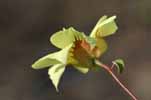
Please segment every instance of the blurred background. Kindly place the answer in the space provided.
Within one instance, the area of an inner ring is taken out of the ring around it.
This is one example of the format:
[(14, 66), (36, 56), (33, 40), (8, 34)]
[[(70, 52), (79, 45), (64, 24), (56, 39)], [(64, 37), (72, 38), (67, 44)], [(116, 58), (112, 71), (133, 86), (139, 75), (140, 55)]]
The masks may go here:
[(77, 30), (82, 31), (89, 34), (96, 23), (101, 16), (106, 15), (110, 16), (117, 15), (117, 19), (116, 21), (119, 27), (119, 29), (115, 35), (106, 38), (109, 45), (109, 50), (102, 56), (101, 60), (105, 63), (111, 65), (111, 61), (117, 58), (123, 58), (126, 64), (126, 68), (123, 74), (119, 75), (120, 80), (141, 100), (151, 100), (151, 53), (151, 1), (149, 0), (0, 0), (0, 62), (0, 100), (131, 100), (131, 99), (104, 70), (97, 72), (90, 72), (86, 75), (84, 75), (74, 69), (70, 68), (67, 69), (62, 78), (61, 83), (59, 86), (60, 91), (58, 94), (50, 81), (47, 73), (47, 69), (39, 70), (34, 70), (31, 68), (31, 64), (40, 57), (45, 55), (58, 49), (51, 45), (49, 41), (49, 37), (55, 32), (65, 27), (74, 26)]

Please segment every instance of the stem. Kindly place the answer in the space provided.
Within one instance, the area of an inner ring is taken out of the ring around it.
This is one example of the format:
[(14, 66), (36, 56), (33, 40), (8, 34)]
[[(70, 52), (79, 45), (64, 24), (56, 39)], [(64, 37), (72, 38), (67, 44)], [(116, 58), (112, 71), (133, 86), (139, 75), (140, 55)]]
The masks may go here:
[(111, 68), (106, 65), (102, 63), (97, 60), (94, 62), (99, 66), (105, 69), (113, 78), (123, 89), (127, 94), (129, 94), (130, 97), (134, 100), (139, 100), (135, 97), (137, 96), (133, 96), (135, 95), (131, 93), (133, 92), (129, 92), (131, 91), (123, 85), (117, 77), (112, 71)]
[(113, 63), (111, 67), (111, 70), (114, 68), (115, 64)]

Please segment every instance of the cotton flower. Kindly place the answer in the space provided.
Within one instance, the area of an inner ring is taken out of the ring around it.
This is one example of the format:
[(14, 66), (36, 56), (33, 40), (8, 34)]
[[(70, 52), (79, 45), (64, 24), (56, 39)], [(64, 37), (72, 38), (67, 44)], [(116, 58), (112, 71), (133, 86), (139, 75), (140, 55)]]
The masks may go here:
[(107, 19), (107, 16), (103, 16), (98, 22), (92, 31), (90, 35), (91, 36), (87, 36), (82, 32), (80, 32), (71, 27), (67, 29), (63, 28), (64, 29), (53, 34), (50, 38), (51, 43), (55, 46), (60, 49), (59, 51), (52, 53), (49, 54), (41, 58), (32, 65), (32, 68), (36, 69), (49, 68), (48, 71), (49, 76), (51, 80), (57, 91), (59, 91), (58, 89), (58, 85), (61, 77), (67, 65), (71, 65), (78, 70), (83, 73), (87, 73), (90, 69), (93, 69), (97, 67), (94, 62), (94, 60), (99, 58), (106, 50), (107, 49), (107, 45), (104, 39), (104, 37), (108, 36), (114, 33), (117, 29), (117, 27), (114, 21), (114, 20), (116, 17), (114, 16)]

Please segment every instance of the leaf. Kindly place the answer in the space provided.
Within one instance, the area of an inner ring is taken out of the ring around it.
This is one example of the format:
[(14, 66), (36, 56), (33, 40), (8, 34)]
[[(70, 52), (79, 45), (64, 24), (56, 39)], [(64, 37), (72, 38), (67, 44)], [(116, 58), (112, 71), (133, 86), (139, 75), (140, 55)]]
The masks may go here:
[(118, 28), (114, 20), (116, 19), (116, 16), (113, 16), (105, 20), (101, 23), (100, 24), (98, 27), (97, 34), (98, 36), (103, 37), (104, 37), (114, 34)]
[(117, 68), (118, 70), (118, 73), (122, 73), (124, 69), (124, 67), (125, 65), (123, 60), (122, 59), (118, 59), (112, 62)]
[(77, 39), (81, 39), (83, 35), (83, 33), (77, 31), (73, 28), (71, 27), (67, 29), (63, 28), (63, 29), (64, 30), (57, 32), (51, 36), (50, 40), (52, 44), (59, 48), (64, 48), (75, 41)]
[(108, 16), (104, 16), (100, 18), (100, 19), (92, 31), (90, 35), (90, 37), (95, 37), (93, 38), (100, 37), (104, 37), (114, 34), (118, 28), (114, 20), (116, 19), (116, 16), (113, 16), (109, 18), (106, 17)]
[(51, 79), (53, 84), (55, 87), (57, 92), (59, 92), (58, 85), (62, 75), (63, 75), (63, 73), (65, 70), (65, 65), (63, 64), (57, 64), (55, 65), (50, 68), (49, 67), (48, 73), (50, 77), (50, 79)]
[(32, 65), (32, 68), (36, 69), (40, 69), (48, 67), (52, 65), (62, 63), (62, 64), (66, 64), (67, 62), (68, 55), (71, 48), (73, 44), (71, 44), (69, 45), (63, 49), (57, 52), (49, 54), (41, 58)]

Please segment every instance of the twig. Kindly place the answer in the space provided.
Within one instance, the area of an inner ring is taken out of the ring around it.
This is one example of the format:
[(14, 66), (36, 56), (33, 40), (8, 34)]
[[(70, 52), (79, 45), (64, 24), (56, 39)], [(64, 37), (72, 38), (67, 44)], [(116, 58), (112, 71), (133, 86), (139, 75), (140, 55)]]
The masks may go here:
[(134, 100), (138, 100), (136, 97), (135, 95), (134, 97), (134, 93), (133, 95), (131, 91), (130, 93), (130, 90), (123, 85), (117, 77), (112, 71), (111, 69), (112, 67), (111, 68), (106, 65), (102, 63), (97, 60), (94, 62), (99, 66), (105, 69), (113, 78), (125, 91), (128, 95), (129, 94), (130, 97)]
[(111, 67), (111, 70), (114, 68), (115, 64), (113, 63)]

